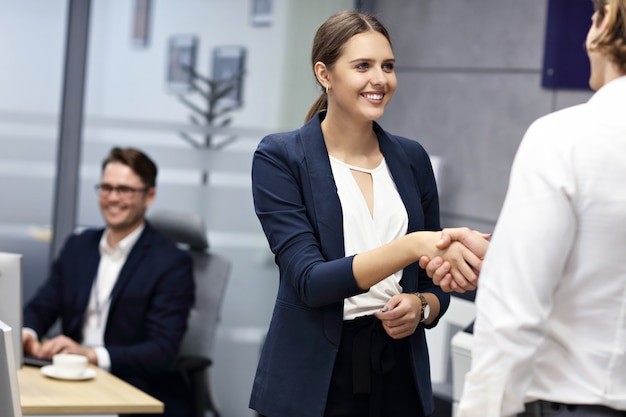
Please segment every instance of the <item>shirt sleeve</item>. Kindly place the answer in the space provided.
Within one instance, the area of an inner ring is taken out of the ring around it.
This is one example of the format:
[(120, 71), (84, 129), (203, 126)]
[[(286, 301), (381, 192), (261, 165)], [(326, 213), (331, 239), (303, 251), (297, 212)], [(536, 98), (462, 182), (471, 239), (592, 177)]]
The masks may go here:
[(109, 356), (108, 350), (104, 347), (95, 347), (94, 350), (96, 354), (98, 362), (98, 367), (99, 367), (105, 370), (110, 371), (111, 363), (110, 354)]
[(477, 316), (474, 329), (471, 370), (466, 376), (463, 393), (459, 407), (459, 417), (497, 417), (515, 414), (524, 410), (525, 395), (531, 383), (535, 366), (535, 354), (544, 337), (546, 321), (552, 306), (552, 294), (563, 272), (564, 266), (572, 245), (576, 228), (576, 219), (571, 202), (576, 193), (575, 180), (572, 174), (572, 153), (565, 141), (555, 140), (562, 133), (557, 124), (538, 119), (528, 130), (522, 141), (511, 170), (509, 187), (482, 270), (476, 300)]
[(39, 337), (36, 331), (30, 328), (26, 327), (25, 326), (22, 330), (27, 333), (28, 333), (33, 336), (35, 340), (39, 340)]

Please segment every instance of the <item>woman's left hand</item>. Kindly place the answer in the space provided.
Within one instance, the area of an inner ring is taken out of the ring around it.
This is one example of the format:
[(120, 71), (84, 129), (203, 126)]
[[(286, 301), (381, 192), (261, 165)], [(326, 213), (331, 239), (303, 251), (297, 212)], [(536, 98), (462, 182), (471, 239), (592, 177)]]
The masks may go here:
[(383, 327), (388, 335), (394, 339), (399, 339), (412, 335), (419, 323), (421, 316), (421, 301), (415, 294), (401, 293), (393, 296), (384, 306), (389, 310), (385, 311), (376, 312), (375, 315), (382, 323)]

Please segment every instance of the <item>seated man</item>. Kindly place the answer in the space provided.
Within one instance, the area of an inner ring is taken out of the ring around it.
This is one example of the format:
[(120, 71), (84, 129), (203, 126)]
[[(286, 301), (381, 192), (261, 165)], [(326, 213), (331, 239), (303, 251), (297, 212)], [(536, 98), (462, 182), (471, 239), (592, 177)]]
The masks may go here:
[[(154, 202), (157, 167), (146, 155), (135, 149), (113, 148), (103, 163), (101, 183), (96, 186), (100, 207), (107, 228), (87, 231), (69, 237), (53, 266), (50, 276), (24, 308), (23, 346), (25, 354), (45, 358), (61, 352), (82, 354), (88, 357), (89, 362), (103, 368), (165, 403), (165, 416), (187, 417), (190, 413), (190, 395), (180, 375), (171, 371), (186, 329), (188, 316), (194, 300), (194, 285), (191, 259), (187, 254), (153, 230), (145, 220), (146, 209)], [(39, 337), (45, 336), (58, 317), (61, 321), (61, 334), (39, 343)]]

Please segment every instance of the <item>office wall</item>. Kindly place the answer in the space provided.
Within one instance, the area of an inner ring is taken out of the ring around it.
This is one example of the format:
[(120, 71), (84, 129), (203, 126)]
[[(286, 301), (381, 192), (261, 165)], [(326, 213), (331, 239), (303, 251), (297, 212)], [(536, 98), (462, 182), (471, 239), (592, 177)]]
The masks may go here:
[[(29, 0), (17, 2), (10, 0), (0, 0), (0, 54), (3, 58), (0, 67), (0, 193), (3, 197), (0, 206), (0, 250), (31, 254), (24, 259), (24, 276), (38, 277), (46, 273), (52, 211), (57, 129), (57, 113), (60, 102), (66, 7), (66, 0)], [(24, 297), (30, 296), (34, 288), (24, 285)]]
[(443, 224), (448, 226), (465, 225), (487, 231), (492, 231), (504, 198), (513, 156), (528, 125), (537, 117), (565, 106), (586, 101), (590, 95), (589, 91), (546, 90), (541, 88), (541, 77), (547, 6), (547, 0), (483, 0), (471, 1), (405, 0), (383, 1), (374, 1), (376, 12), (391, 32), (396, 56), (399, 88), (382, 121), (391, 131), (419, 140), (431, 154), (441, 157), (440, 192)]

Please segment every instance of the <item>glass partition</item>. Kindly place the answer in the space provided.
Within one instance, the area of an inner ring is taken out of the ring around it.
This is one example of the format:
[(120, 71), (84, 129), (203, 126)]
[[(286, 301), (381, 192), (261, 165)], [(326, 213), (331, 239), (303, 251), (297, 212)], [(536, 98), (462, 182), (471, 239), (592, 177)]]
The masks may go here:
[[(1, 0), (0, 27), (0, 54), (3, 58), (3, 63), (0, 67), (0, 153), (0, 193), (3, 197), (0, 206), (0, 250), (24, 254), (24, 276), (30, 278), (35, 285), (46, 276), (48, 267), (57, 143), (66, 22), (66, 0), (22, 0), (18, 2)], [(24, 286), (24, 298), (28, 299), (34, 290), (33, 285)]]

